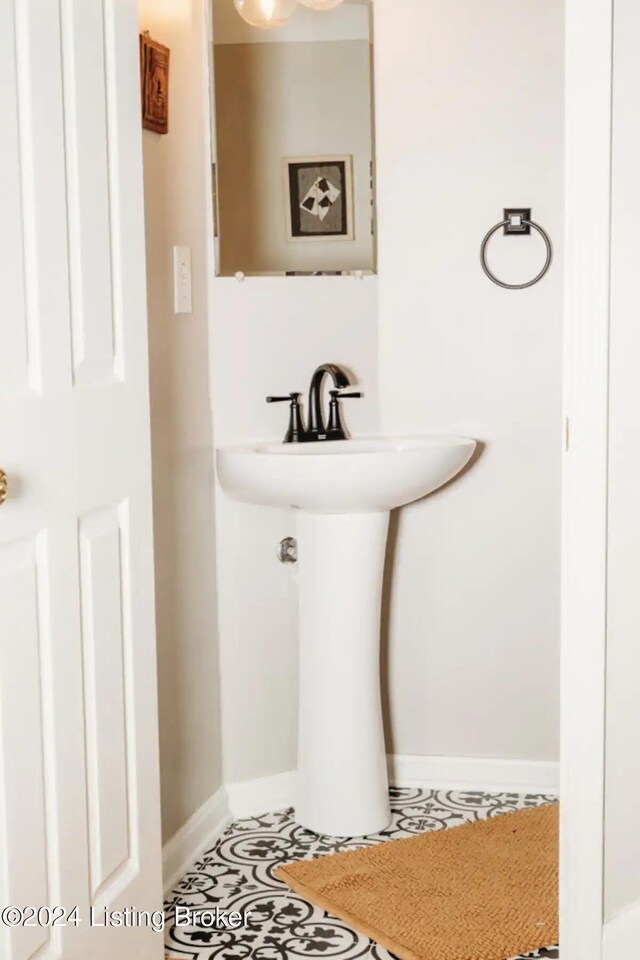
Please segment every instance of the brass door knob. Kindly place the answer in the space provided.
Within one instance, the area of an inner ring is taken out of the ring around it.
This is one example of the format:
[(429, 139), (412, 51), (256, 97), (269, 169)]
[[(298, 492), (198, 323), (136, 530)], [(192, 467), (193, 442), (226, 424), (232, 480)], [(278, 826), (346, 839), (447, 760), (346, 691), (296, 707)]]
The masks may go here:
[(5, 472), (0, 469), (0, 506), (4, 503), (7, 498), (8, 486), (7, 476)]

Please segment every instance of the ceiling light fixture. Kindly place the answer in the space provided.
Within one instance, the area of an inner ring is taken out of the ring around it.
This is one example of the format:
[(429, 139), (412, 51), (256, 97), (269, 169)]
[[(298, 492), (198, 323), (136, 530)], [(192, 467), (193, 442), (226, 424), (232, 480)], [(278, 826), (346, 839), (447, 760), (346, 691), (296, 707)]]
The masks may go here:
[(297, 8), (297, 0), (233, 0), (235, 8), (241, 17), (250, 25), (262, 29), (272, 29), (282, 26), (295, 12)]
[(344, 0), (297, 0), (300, 4), (308, 8), (319, 11), (331, 10), (341, 4)]

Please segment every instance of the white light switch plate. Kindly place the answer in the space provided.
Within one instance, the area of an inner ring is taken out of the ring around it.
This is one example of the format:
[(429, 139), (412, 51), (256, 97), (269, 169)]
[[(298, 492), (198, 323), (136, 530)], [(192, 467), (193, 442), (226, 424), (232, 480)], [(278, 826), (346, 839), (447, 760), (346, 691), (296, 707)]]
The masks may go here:
[(174, 314), (190, 314), (192, 310), (191, 269), (191, 251), (189, 247), (181, 246), (173, 246), (174, 299)]

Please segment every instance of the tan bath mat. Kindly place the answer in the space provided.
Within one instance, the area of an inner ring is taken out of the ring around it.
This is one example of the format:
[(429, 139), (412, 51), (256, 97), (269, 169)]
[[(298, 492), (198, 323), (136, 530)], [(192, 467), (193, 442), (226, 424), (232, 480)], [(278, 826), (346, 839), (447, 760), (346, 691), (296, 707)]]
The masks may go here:
[(389, 842), (351, 852), (285, 865), (276, 875), (297, 893), (372, 939), (403, 960), (501, 960), (558, 943), (558, 805), (550, 804), (454, 828)]

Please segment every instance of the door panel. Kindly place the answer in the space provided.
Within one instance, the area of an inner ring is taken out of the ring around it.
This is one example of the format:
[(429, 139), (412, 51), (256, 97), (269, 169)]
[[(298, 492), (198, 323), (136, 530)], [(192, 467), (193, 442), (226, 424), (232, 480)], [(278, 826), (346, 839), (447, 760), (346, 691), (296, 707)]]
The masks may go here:
[(4, 264), (7, 275), (13, 277), (11, 285), (3, 291), (3, 308), (0, 312), (0, 395), (25, 391), (29, 388), (29, 358), (34, 346), (29, 344), (29, 331), (27, 319), (25, 276), (24, 239), (22, 216), (20, 152), (20, 141), (16, 84), (17, 69), (14, 22), (10, 5), (4, 4), (0, 10), (0, 89), (12, 92), (2, 103), (2, 124), (3, 176), (0, 180), (0, 207), (3, 219), (3, 228), (0, 232), (0, 262)]
[(162, 956), (162, 937), (148, 930), (90, 928), (89, 907), (159, 909), (161, 893), (151, 482), (137, 10), (136, 0), (5, 0), (0, 5), (0, 117), (3, 131), (0, 155), (0, 291), (0, 466), (8, 475), (9, 497), (0, 508), (0, 905), (77, 907), (83, 924), (54, 930), (0, 928), (1, 960), (87, 959), (151, 960)]
[(69, 239), (71, 254), (71, 297), (74, 380), (78, 385), (112, 380), (115, 375), (116, 346), (111, 245), (111, 213), (112, 189), (109, 156), (102, 146), (110, 140), (109, 117), (114, 111), (109, 101), (114, 92), (107, 82), (106, 64), (113, 62), (113, 50), (106, 51), (106, 43), (113, 43), (113, 35), (104, 32), (102, 3), (83, 0), (63, 0), (63, 31), (65, 111), (65, 129), (67, 148), (67, 182), (69, 209)]
[(91, 887), (93, 900), (105, 891), (110, 881), (129, 865), (131, 860), (130, 837), (131, 826), (129, 781), (127, 759), (132, 745), (127, 743), (127, 722), (125, 682), (130, 686), (132, 677), (127, 677), (124, 651), (123, 584), (124, 570), (119, 510), (103, 509), (81, 518), (79, 528), (84, 676), (84, 698), (87, 730), (86, 739)]
[[(42, 652), (48, 618), (45, 581), (47, 566), (46, 538), (42, 536), (2, 545), (0, 549), (0, 623), (12, 642), (0, 646), (0, 697), (3, 718), (19, 717), (19, 722), (3, 722), (1, 742), (3, 783), (21, 785), (21, 790), (7, 791), (0, 798), (0, 818), (4, 827), (4, 837), (0, 849), (3, 862), (2, 874), (11, 878), (11, 893), (18, 903), (48, 903), (48, 871), (50, 854), (47, 833), (47, 808), (52, 802), (52, 783), (46, 779), (45, 770), (51, 768), (51, 744), (45, 728), (46, 713), (43, 702), (43, 693), (46, 688)], [(30, 957), (49, 940), (47, 929), (26, 928), (2, 931), (16, 957)]]
[(15, 76), (3, 96), (17, 104), (19, 139), (19, 177), (8, 183), (7, 188), (21, 197), (26, 318), (28, 334), (30, 383), (33, 390), (39, 393), (60, 388), (68, 382), (70, 367), (69, 344), (69, 301), (64, 130), (62, 87), (62, 53), (59, 40), (60, 28), (57, 2), (48, 3), (43, 0), (3, 3), (2, 19), (10, 22), (12, 7), (14, 24), (6, 23), (9, 37), (14, 36)]

